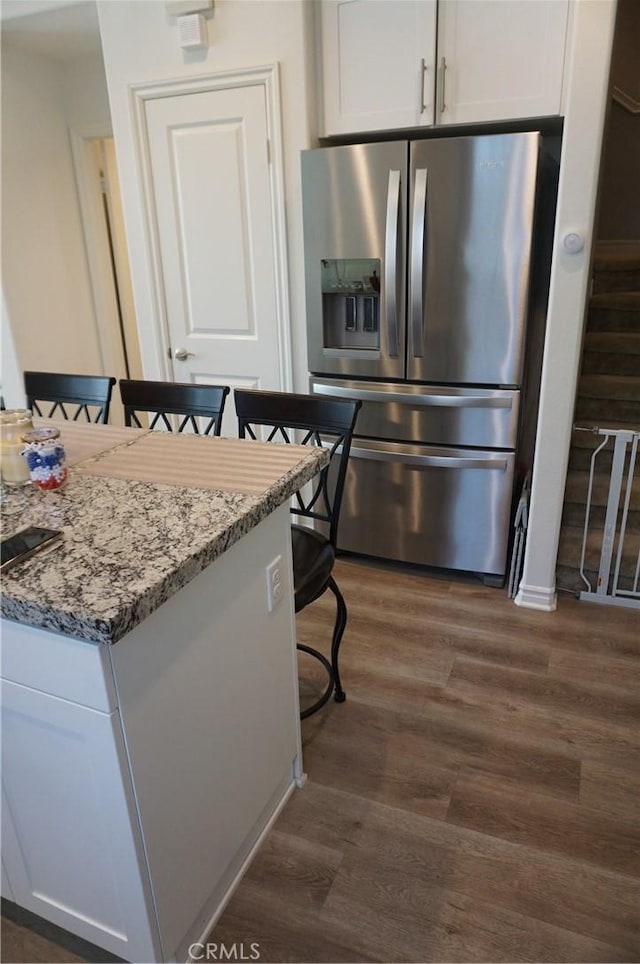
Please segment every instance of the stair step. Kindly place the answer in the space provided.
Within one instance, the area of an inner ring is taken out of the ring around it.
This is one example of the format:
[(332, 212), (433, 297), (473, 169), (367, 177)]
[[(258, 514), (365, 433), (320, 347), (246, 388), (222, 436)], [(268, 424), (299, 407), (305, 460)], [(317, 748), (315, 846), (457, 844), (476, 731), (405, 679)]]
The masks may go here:
[(634, 291), (640, 290), (640, 268), (634, 267), (614, 270), (610, 269), (598, 271), (593, 275), (593, 294), (609, 292)]
[(637, 430), (640, 423), (640, 402), (635, 403), (627, 401), (592, 398), (578, 399), (575, 415), (576, 421), (600, 425), (606, 425), (614, 421), (623, 423), (632, 430)]
[(639, 310), (640, 306), (640, 287), (633, 290), (621, 292), (612, 292), (592, 293), (589, 302), (589, 308), (609, 308), (620, 311), (632, 311)]
[(640, 367), (640, 359), (636, 354), (622, 352), (618, 353), (599, 351), (586, 351), (583, 356), (582, 363), (582, 375), (589, 375), (593, 374), (606, 375), (615, 372), (619, 375), (635, 377)]
[[(579, 527), (582, 531), (584, 527), (586, 506), (581, 503), (574, 503), (566, 501), (564, 505), (562, 516), (562, 526)], [(606, 514), (606, 506), (592, 504), (589, 516), (589, 528), (600, 530), (604, 529)], [(627, 517), (626, 531), (640, 533), (640, 508), (634, 510), (630, 508)], [(621, 521), (623, 509), (618, 511), (618, 525)]]
[(579, 387), (579, 397), (588, 398), (603, 398), (613, 400), (622, 400), (640, 403), (640, 375), (622, 375), (599, 374), (595, 375), (585, 375), (580, 378)]
[[(561, 531), (556, 565), (579, 570), (582, 549), (583, 531), (580, 527), (567, 526)], [(627, 531), (624, 542), (620, 572), (621, 576), (632, 579), (635, 574), (640, 548), (640, 533)], [(584, 568), (596, 573), (599, 569), (602, 544), (602, 530), (591, 530), (588, 534)], [(614, 547), (613, 568), (617, 554), (617, 539)]]
[[(589, 471), (568, 471), (565, 489), (565, 503), (570, 503), (586, 505), (589, 481)], [(593, 480), (592, 493), (592, 506), (606, 506), (608, 500), (610, 477), (607, 473), (595, 472)], [(630, 507), (635, 510), (640, 508), (640, 466), (636, 463), (636, 470), (633, 481)]]
[[(640, 355), (640, 331), (628, 331), (622, 332), (610, 330), (588, 330), (585, 336), (584, 347), (585, 352), (596, 353), (632, 355)], [(635, 357), (636, 374), (640, 374), (640, 359)]]
[(593, 295), (590, 299), (586, 326), (587, 332), (623, 332), (636, 333), (640, 332), (640, 292), (628, 292), (620, 295), (612, 296)]
[(640, 331), (640, 310), (621, 309), (603, 306), (603, 307), (589, 307), (586, 329), (589, 332), (600, 331), (636, 333)]
[(615, 422), (624, 423), (628, 428), (637, 429), (640, 425), (640, 401), (636, 402), (624, 400), (611, 400), (604, 398), (583, 398), (579, 397), (576, 405), (575, 418), (577, 422), (599, 425), (606, 425)]
[(617, 240), (605, 241), (601, 240), (596, 242), (594, 252), (594, 272), (605, 270), (627, 270), (631, 268), (640, 269), (640, 242), (635, 240)]
[(627, 375), (586, 374), (580, 377), (575, 416), (576, 421), (600, 425), (606, 425), (612, 421), (623, 422), (636, 428), (640, 425), (640, 377)]

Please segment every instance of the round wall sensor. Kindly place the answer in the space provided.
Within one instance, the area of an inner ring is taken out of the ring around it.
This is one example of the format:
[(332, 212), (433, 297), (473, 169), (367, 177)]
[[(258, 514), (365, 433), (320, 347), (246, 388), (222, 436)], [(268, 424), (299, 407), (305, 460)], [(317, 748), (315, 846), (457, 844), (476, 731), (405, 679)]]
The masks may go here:
[(576, 254), (582, 251), (584, 247), (584, 239), (581, 233), (574, 230), (566, 232), (562, 241), (562, 245), (565, 251), (570, 254)]

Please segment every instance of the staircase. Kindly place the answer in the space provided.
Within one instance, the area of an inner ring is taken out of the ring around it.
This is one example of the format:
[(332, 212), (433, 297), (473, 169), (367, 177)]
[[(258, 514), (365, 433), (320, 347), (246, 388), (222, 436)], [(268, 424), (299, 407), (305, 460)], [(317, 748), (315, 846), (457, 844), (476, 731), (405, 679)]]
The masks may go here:
[[(594, 262), (593, 291), (589, 305), (581, 371), (574, 421), (577, 426), (640, 430), (640, 243), (599, 244)], [(556, 573), (558, 589), (578, 592), (586, 587), (579, 573), (591, 457), (592, 453), (603, 441), (603, 437), (591, 433), (573, 431)], [(589, 533), (585, 558), (585, 574), (595, 590), (599, 565), (614, 440), (597, 457), (592, 496)], [(636, 464), (621, 567), (620, 589), (630, 589), (640, 551), (640, 458)]]

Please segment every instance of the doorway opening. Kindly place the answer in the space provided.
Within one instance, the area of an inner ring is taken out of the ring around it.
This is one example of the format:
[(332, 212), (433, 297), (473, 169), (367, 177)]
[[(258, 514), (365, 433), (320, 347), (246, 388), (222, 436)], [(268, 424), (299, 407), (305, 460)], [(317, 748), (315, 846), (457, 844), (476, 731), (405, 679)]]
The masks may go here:
[[(119, 184), (116, 161), (114, 140), (110, 131), (90, 129), (72, 131), (71, 137), (90, 277), (100, 346), (105, 372), (119, 378), (142, 378), (142, 368)], [(123, 425), (123, 412), (117, 392), (113, 398), (110, 421)]]

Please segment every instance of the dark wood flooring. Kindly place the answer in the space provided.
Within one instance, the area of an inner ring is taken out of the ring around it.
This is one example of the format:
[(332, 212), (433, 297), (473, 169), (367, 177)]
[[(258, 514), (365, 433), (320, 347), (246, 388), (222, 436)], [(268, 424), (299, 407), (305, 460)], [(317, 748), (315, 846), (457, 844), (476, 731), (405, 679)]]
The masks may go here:
[[(601, 607), (562, 596), (555, 614), (518, 609), (501, 590), (341, 560), (337, 572), (350, 613), (341, 662), (347, 702), (334, 704), (302, 724), (307, 785), (293, 796), (209, 938), (219, 945), (259, 945), (260, 960), (275, 962), (638, 962), (640, 955), (640, 614), (636, 611)], [(87, 961), (13, 922), (4, 922), (3, 961)], [(320, 600), (297, 618), (299, 639), (317, 646), (329, 638), (333, 617), (332, 600)], [(315, 668), (301, 665), (311, 683)]]

